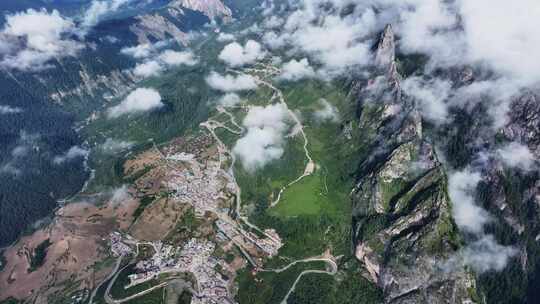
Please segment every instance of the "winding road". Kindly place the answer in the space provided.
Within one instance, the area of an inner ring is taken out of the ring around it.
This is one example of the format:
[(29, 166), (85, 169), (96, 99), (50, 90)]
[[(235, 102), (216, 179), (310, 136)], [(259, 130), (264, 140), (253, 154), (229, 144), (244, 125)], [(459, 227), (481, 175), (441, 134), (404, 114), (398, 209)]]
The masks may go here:
[[(223, 160), (222, 157), (230, 157), (232, 163), (227, 170), (227, 172), (235, 188), (236, 200), (235, 212), (237, 216), (236, 221), (229, 218), (223, 220), (236, 223), (239, 219), (248, 227), (259, 232), (272, 240), (277, 241), (270, 235), (249, 221), (247, 217), (242, 215), (241, 210), (241, 189), (236, 180), (234, 169), (236, 162), (236, 157), (215, 133), (215, 129), (222, 128), (236, 135), (240, 135), (244, 132), (244, 128), (237, 122), (234, 115), (229, 112), (222, 105), (217, 107), (218, 112), (228, 116), (232, 125), (239, 130), (235, 130), (221, 122), (211, 118), (199, 125), (208, 130), (217, 143), (218, 147), (220, 164)], [(295, 123), (295, 134), (299, 133), (302, 137), (304, 142), (303, 148), (307, 163), (303, 173), (298, 177), (281, 188), (276, 199), (269, 205), (274, 208), (279, 202), (284, 191), (289, 187), (300, 181), (304, 178), (313, 174), (315, 170), (315, 164), (308, 149), (309, 141), (305, 132), (304, 127), (297, 115), (288, 106), (281, 90), (277, 88), (269, 82), (260, 78), (255, 75), (251, 75), (257, 83), (265, 86), (271, 89), (274, 93), (270, 100), (278, 99), (286, 108), (289, 115)], [(312, 273), (335, 275), (338, 270), (336, 260), (328, 251), (321, 255), (294, 261), (283, 267), (276, 269), (259, 269), (260, 272), (268, 272), (281, 273), (300, 263), (318, 262), (325, 262), (329, 270), (305, 270), (300, 273), (287, 293), (281, 303), (286, 304), (289, 297), (294, 291), (296, 286), (303, 276)], [(110, 291), (121, 271), (127, 267), (131, 263), (119, 270), (121, 263), (123, 257), (119, 257), (111, 274), (94, 289), (90, 298), (89, 304), (93, 304), (93, 299), (101, 285), (110, 280), (105, 293), (105, 301), (109, 304), (120, 304), (134, 299), (166, 286), (173, 281), (167, 281), (125, 298), (121, 299), (113, 299), (110, 294)], [(264, 75), (276, 73), (276, 68), (263, 65), (264, 69), (249, 69), (248, 72), (260, 73)], [(256, 266), (247, 253), (248, 252), (242, 252), (251, 263)], [(157, 148), (154, 142), (154, 148), (159, 151), (162, 157), (166, 160), (165, 156)], [(245, 72), (233, 70), (235, 73), (248, 75)], [(192, 289), (185, 282), (185, 288)]]
[[(255, 82), (272, 90), (274, 94), (271, 99), (272, 100), (277, 97), (280, 103), (284, 105), (289, 115), (295, 123), (295, 131), (301, 134), (304, 142), (303, 147), (304, 153), (307, 160), (306, 166), (302, 175), (282, 187), (278, 193), (277, 198), (270, 203), (270, 207), (275, 207), (279, 202), (283, 193), (286, 189), (300, 181), (304, 178), (313, 174), (315, 170), (315, 163), (312, 158), (309, 149), (308, 150), (309, 141), (305, 132), (303, 124), (294, 111), (290, 109), (283, 95), (283, 92), (271, 83), (255, 75), (247, 74), (245, 72), (232, 69), (229, 70), (237, 74), (248, 75), (254, 78)], [(265, 68), (263, 69), (248, 69), (249, 72), (260, 73), (267, 75), (268, 73), (272, 74), (276, 71), (268, 71), (268, 69), (277, 69), (274, 67), (260, 64)]]

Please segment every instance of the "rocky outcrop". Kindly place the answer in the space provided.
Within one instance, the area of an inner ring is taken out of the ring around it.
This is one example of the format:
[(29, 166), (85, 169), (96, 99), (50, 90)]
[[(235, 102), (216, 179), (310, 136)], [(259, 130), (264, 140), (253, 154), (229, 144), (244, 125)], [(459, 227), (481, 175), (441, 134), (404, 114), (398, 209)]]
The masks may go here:
[(85, 66), (81, 64), (79, 74), (81, 81), (79, 85), (72, 89), (58, 89), (54, 92), (50, 94), (50, 98), (59, 104), (63, 104), (65, 100), (74, 97), (82, 99), (89, 97), (93, 99), (98, 97), (103, 98), (108, 101), (118, 97), (124, 95), (133, 88), (137, 80), (131, 72), (127, 71), (113, 70), (107, 75), (101, 75), (91, 76)]
[(508, 114), (508, 122), (502, 131), (505, 137), (510, 140), (520, 142), (527, 145), (535, 155), (536, 157), (540, 157), (540, 99), (539, 92), (527, 91), (513, 101), (510, 106), (511, 110)]
[(200, 12), (205, 15), (211, 20), (215, 20), (216, 18), (220, 18), (224, 21), (229, 22), (232, 18), (232, 13), (231, 9), (226, 6), (222, 1), (218, 0), (177, 0), (170, 3), (169, 6), (175, 8), (179, 8), (181, 7), (189, 9)]
[(155, 13), (156, 14), (143, 15), (136, 18), (138, 22), (132, 25), (130, 29), (137, 37), (139, 44), (150, 44), (152, 40), (151, 38), (158, 40), (165, 40), (171, 37), (180, 45), (187, 45), (188, 39), (188, 35), (177, 27), (172, 21), (167, 19), (165, 16)]
[(358, 136), (364, 159), (358, 170), (358, 180), (352, 193), (353, 209), (353, 242), (357, 259), (365, 266), (366, 277), (383, 289), (386, 303), (472, 303), (470, 291), (475, 289), (475, 282), (471, 274), (464, 269), (446, 271), (439, 266), (459, 248), (457, 229), (451, 217), (450, 204), (446, 189), (447, 183), (444, 171), (431, 144), (423, 136), (421, 116), (413, 100), (402, 94), (401, 81), (395, 58), (395, 40), (392, 27), (387, 25), (380, 39), (376, 52), (374, 77), (365, 81), (365, 85), (358, 89)]

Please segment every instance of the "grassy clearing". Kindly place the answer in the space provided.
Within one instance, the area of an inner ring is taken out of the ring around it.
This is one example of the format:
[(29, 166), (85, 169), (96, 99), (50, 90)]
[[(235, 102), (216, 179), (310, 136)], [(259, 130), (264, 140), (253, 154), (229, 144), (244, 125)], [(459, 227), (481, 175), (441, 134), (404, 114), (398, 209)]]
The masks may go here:
[(314, 174), (304, 178), (299, 182), (286, 189), (283, 194), (282, 198), (277, 207), (271, 210), (270, 213), (274, 215), (281, 216), (315, 215), (320, 214), (325, 208), (324, 212), (328, 212), (334, 208), (329, 200), (326, 192), (325, 191), (324, 180), (325, 176), (321, 175), (323, 173), (318, 171)]

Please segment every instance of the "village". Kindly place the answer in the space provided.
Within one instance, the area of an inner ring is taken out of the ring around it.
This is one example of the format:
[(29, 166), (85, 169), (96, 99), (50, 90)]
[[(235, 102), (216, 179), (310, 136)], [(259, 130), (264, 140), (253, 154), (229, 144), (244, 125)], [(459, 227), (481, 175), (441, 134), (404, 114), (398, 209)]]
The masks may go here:
[(222, 258), (214, 254), (217, 247), (236, 247), (248, 263), (257, 268), (262, 267), (264, 259), (275, 256), (283, 244), (278, 234), (273, 229), (267, 229), (258, 234), (251, 229), (246, 230), (242, 223), (231, 217), (230, 212), (234, 203), (234, 197), (237, 187), (235, 179), (223, 167), (226, 157), (221, 146), (217, 150), (215, 145), (210, 145), (205, 139), (206, 149), (191, 149), (191, 151), (182, 151), (169, 147), (159, 150), (161, 158), (161, 167), (166, 167), (166, 177), (159, 186), (166, 187), (173, 202), (179, 204), (188, 204), (192, 206), (196, 217), (202, 218), (208, 214), (213, 214), (215, 219), (214, 226), (216, 233), (214, 239), (191, 238), (179, 246), (170, 244), (160, 240), (150, 242), (137, 240), (128, 234), (113, 232), (109, 237), (111, 251), (114, 256), (121, 257), (132, 255), (138, 256), (141, 246), (146, 246), (152, 249), (152, 255), (136, 262), (134, 273), (128, 275), (129, 283), (123, 288), (127, 289), (155, 279), (160, 279), (181, 274), (190, 274), (192, 278), (192, 303), (198, 304), (221, 303), (234, 303), (233, 278), (225, 274), (233, 274), (237, 271)]

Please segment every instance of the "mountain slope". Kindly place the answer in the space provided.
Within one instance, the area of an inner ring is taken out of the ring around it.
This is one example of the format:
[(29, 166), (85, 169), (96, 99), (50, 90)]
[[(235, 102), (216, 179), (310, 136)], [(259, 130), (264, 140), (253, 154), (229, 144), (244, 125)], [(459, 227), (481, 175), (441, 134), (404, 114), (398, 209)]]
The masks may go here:
[(379, 42), (376, 53), (376, 77), (355, 86), (358, 97), (359, 115), (357, 133), (365, 149), (361, 154), (364, 159), (358, 170), (358, 181), (352, 193), (353, 207), (353, 242), (356, 249), (356, 257), (364, 264), (370, 279), (383, 289), (386, 303), (460, 303), (473, 300), (469, 290), (475, 290), (475, 281), (465, 269), (446, 271), (439, 267), (456, 252), (460, 245), (457, 229), (452, 220), (445, 173), (432, 145), (424, 138), (420, 114), (413, 100), (401, 93), (401, 77), (398, 73), (395, 57), (395, 40), (392, 28), (387, 26)]

